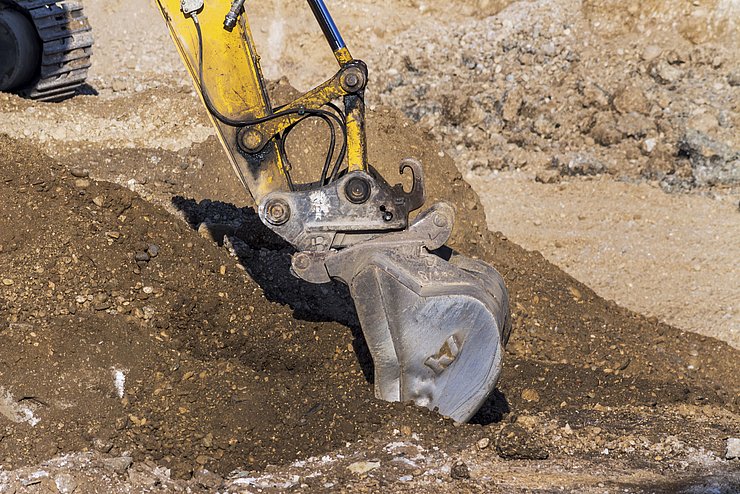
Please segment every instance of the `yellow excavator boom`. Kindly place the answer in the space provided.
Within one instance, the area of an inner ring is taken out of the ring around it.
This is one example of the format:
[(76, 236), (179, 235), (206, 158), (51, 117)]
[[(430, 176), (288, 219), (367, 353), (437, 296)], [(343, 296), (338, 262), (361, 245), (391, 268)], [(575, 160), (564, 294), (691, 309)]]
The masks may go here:
[[(495, 387), (502, 367), (504, 346), (511, 328), (507, 293), (502, 277), (491, 266), (458, 254), (445, 247), (454, 225), (455, 209), (448, 203), (436, 203), (409, 223), (409, 213), (424, 206), (424, 182), (421, 164), (410, 158), (400, 163), (399, 172), (412, 171), (414, 184), (408, 193), (401, 185), (392, 186), (367, 163), (364, 92), (368, 79), (365, 63), (352, 58), (323, 0), (307, 0), (340, 66), (333, 77), (285, 105), (274, 107), (268, 94), (242, 0), (157, 0), (159, 8), (238, 177), (257, 203), (261, 221), (297, 249), (292, 259), (292, 273), (310, 283), (324, 283), (336, 278), (349, 286), (367, 343), (375, 363), (375, 391), (378, 398), (394, 401), (411, 401), (463, 422), (475, 413)], [(319, 118), (328, 124), (331, 145), (322, 170), (313, 183), (295, 183), (285, 142), (294, 126), (308, 118)]]

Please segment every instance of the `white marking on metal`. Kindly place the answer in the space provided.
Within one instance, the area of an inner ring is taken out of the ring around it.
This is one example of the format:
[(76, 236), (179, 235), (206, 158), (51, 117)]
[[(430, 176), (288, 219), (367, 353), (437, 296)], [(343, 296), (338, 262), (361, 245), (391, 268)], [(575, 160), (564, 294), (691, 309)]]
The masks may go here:
[(330, 209), (329, 204), (329, 199), (324, 191), (315, 191), (310, 194), (309, 198), (311, 202), (311, 211), (314, 215), (317, 221), (321, 220), (324, 216), (328, 214)]

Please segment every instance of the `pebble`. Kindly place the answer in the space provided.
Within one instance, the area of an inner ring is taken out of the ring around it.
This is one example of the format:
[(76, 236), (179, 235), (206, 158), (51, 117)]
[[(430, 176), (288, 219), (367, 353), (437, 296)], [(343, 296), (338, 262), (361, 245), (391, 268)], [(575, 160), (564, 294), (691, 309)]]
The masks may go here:
[(354, 473), (358, 474), (362, 474), (376, 469), (381, 466), (381, 461), (359, 461), (351, 464), (346, 468)]
[(82, 189), (87, 189), (90, 185), (90, 181), (86, 179), (76, 179), (74, 183), (75, 187)]
[(159, 247), (156, 245), (152, 244), (148, 246), (147, 252), (151, 258), (155, 258), (158, 256), (159, 252)]
[(131, 466), (133, 462), (133, 458), (126, 456), (111, 458), (107, 458), (103, 460), (103, 464), (105, 468), (117, 474), (121, 475), (125, 473)]
[(526, 388), (522, 391), (521, 395), (522, 399), (529, 402), (539, 402), (540, 398), (539, 393), (535, 390), (531, 388)]
[(740, 459), (740, 438), (728, 438), (726, 441), (725, 459), (730, 460), (736, 459)]
[(468, 466), (461, 460), (457, 460), (452, 466), (450, 470), (450, 477), (456, 480), (463, 480), (470, 479), (470, 474)]
[(101, 437), (95, 437), (92, 442), (92, 443), (94, 449), (103, 453), (108, 453), (112, 449), (113, 445), (111, 441), (105, 438)]
[(4, 278), (2, 281), (2, 284), (6, 286), (10, 286), (14, 284), (14, 280), (8, 278)]
[(204, 488), (208, 489), (210, 492), (214, 492), (222, 487), (223, 483), (223, 479), (217, 474), (213, 473), (206, 469), (201, 468), (196, 470), (193, 474), (193, 478), (197, 484)]
[(106, 310), (112, 306), (108, 300), (108, 294), (100, 292), (94, 296), (92, 301), (94, 309), (99, 311), (102, 310)]
[(534, 436), (521, 426), (516, 424), (507, 424), (501, 431), (498, 437), (496, 446), (499, 454), (502, 458), (509, 459), (535, 459), (540, 460), (548, 458), (549, 454), (544, 446), (542, 438)]
[(657, 143), (656, 139), (652, 138), (648, 138), (643, 141), (642, 149), (646, 154), (650, 154), (655, 148), (657, 144)]
[(540, 420), (537, 416), (529, 415), (519, 415), (517, 418), (515, 423), (529, 430), (533, 430), (537, 428), (540, 424)]
[(634, 112), (646, 115), (650, 110), (650, 105), (644, 93), (640, 88), (630, 85), (623, 87), (616, 91), (612, 99), (612, 105), (616, 111), (622, 114), (626, 114)]
[(740, 86), (740, 70), (736, 70), (727, 76), (727, 80), (728, 84), (732, 87), (736, 87)]
[(74, 492), (77, 488), (78, 484), (75, 478), (69, 474), (63, 473), (58, 475), (54, 478), (54, 482), (57, 489), (60, 494), (70, 494)]
[(504, 121), (510, 122), (515, 120), (522, 105), (523, 101), (523, 96), (522, 92), (518, 87), (508, 92), (502, 109), (502, 117)]
[(89, 170), (83, 168), (77, 167), (75, 167), (70, 169), (70, 171), (71, 175), (77, 178), (88, 178), (90, 173)]
[(139, 252), (135, 254), (135, 260), (138, 262), (146, 262), (150, 261), (150, 255), (146, 252)]
[(104, 197), (102, 196), (95, 196), (97, 197), (93, 198), (93, 203), (99, 207), (103, 207), (104, 203)]
[(651, 65), (650, 74), (657, 82), (664, 85), (677, 83), (683, 76), (683, 71), (664, 60), (661, 60)]
[(548, 170), (541, 170), (536, 173), (535, 180), (540, 183), (547, 184), (555, 184), (561, 182), (561, 175), (559, 171), (550, 169)]
[(659, 46), (655, 45), (647, 45), (641, 55), (643, 60), (649, 62), (657, 58), (662, 54), (662, 50)]
[(477, 447), (479, 450), (483, 450), (489, 447), (490, 443), (490, 439), (485, 437), (480, 439), (477, 443)]

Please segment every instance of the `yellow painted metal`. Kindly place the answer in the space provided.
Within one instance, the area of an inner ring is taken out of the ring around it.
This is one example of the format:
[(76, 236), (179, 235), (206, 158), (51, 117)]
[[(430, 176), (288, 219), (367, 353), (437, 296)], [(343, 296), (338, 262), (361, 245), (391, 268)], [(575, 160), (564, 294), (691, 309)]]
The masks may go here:
[[(320, 109), (327, 103), (343, 97), (349, 94), (342, 88), (338, 75), (297, 98), (293, 101), (281, 107), (279, 112), (285, 112), (289, 110), (310, 109)], [(254, 128), (264, 135), (271, 136), (281, 132), (306, 116), (299, 113), (289, 113), (254, 125)]]
[[(243, 23), (230, 32), (223, 27), (224, 16), (230, 10), (231, 0), (208, 0), (198, 16), (204, 38), (203, 79), (202, 84), (207, 90), (211, 100), (217, 110), (226, 116), (234, 119), (262, 117), (266, 115), (269, 108), (269, 102), (263, 88), (263, 84), (254, 50), (250, 44), (251, 34), (247, 23)], [(188, 69), (197, 77), (198, 59), (198, 42), (193, 20), (182, 13), (180, 9), (180, 0), (156, 0), (164, 14), (174, 40), (180, 50)]]
[[(202, 99), (205, 91), (215, 110), (230, 120), (247, 122), (273, 114), (246, 14), (241, 15), (239, 24), (230, 32), (223, 27), (224, 17), (231, 7), (231, 0), (207, 0), (202, 10), (197, 13), (203, 37), (203, 81), (199, 80), (198, 37), (193, 19), (184, 15), (180, 8), (180, 0), (156, 0), (169, 29), (172, 37)], [(278, 134), (304, 116), (296, 112), (251, 125), (270, 141), (256, 154), (241, 154), (237, 142), (239, 126), (228, 125), (209, 112), (209, 116), (237, 174), (258, 204), (270, 192), (288, 189), (284, 160), (278, 145)], [(317, 109), (338, 98), (345, 97), (347, 142), (347, 162), (350, 171), (367, 169), (367, 162), (364, 123), (364, 104), (360, 96), (348, 94), (341, 84), (339, 74), (280, 109)], [(354, 60), (346, 47), (333, 52), (341, 67)]]
[[(251, 32), (245, 15), (241, 15), (241, 22), (230, 32), (223, 27), (223, 20), (231, 5), (231, 0), (208, 0), (198, 16), (203, 36), (203, 81), (199, 81), (198, 38), (193, 20), (180, 11), (180, 0), (156, 0), (170, 31), (172, 38), (202, 98), (204, 89), (216, 110), (229, 119), (242, 120), (262, 117), (272, 112), (259, 64), (259, 58), (253, 45)], [(282, 158), (275, 142), (271, 141), (258, 159), (248, 160), (240, 154), (236, 143), (237, 127), (227, 125), (210, 115), (222, 143), (237, 174), (258, 203), (267, 194), (273, 191), (287, 189)]]
[(364, 115), (365, 113), (365, 107), (363, 99), (354, 95), (344, 99), (347, 109), (346, 122), (347, 144), (347, 162), (349, 171), (367, 171), (368, 167), (366, 146), (365, 123)]
[(348, 48), (343, 47), (333, 52), (338, 63), (342, 66), (353, 60), (352, 56)]

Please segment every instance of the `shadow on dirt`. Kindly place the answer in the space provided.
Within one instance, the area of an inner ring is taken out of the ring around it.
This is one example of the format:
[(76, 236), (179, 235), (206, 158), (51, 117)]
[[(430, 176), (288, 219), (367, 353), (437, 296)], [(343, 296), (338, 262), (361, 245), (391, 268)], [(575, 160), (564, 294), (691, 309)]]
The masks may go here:
[(503, 393), (497, 388), (491, 394), (483, 405), (474, 416), (470, 419), (469, 423), (484, 426), (499, 422), (511, 411), (508, 401)]
[(314, 322), (337, 322), (349, 328), (353, 335), (353, 346), (364, 375), (368, 382), (373, 383), (373, 361), (363, 335), (351, 296), (347, 287), (339, 281), (318, 285), (305, 282), (290, 273), (291, 257), (295, 249), (264, 225), (253, 208), (249, 207), (240, 208), (224, 202), (205, 200), (198, 202), (192, 199), (177, 196), (172, 198), (172, 205), (183, 214), (188, 224), (202, 235), (230, 249), (251, 277), (262, 289), (266, 298), (271, 301), (289, 306), (293, 311), (293, 316), (297, 319)]
[(99, 96), (99, 92), (94, 87), (87, 83), (83, 83), (79, 88), (77, 88), (75, 95), (95, 96)]
[(625, 491), (628, 491), (655, 494), (696, 494), (700, 493), (723, 494), (735, 494), (740, 492), (740, 471), (728, 469), (726, 472), (717, 472), (711, 475), (694, 477), (677, 481), (667, 482), (649, 485), (641, 484), (627, 484), (623, 485)]

